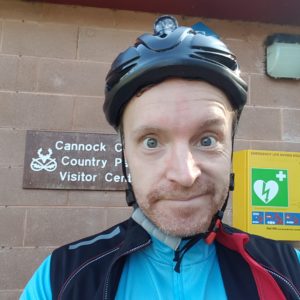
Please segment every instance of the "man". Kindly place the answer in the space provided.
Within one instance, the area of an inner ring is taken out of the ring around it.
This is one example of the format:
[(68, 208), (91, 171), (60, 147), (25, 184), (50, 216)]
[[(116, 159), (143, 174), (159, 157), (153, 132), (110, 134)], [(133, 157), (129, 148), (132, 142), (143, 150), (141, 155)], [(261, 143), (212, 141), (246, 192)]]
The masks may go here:
[[(175, 19), (165, 15), (157, 21), (154, 35), (142, 35), (134, 46), (121, 53), (114, 62), (107, 77), (104, 110), (108, 122), (120, 132), (124, 150), (123, 154), (128, 163), (132, 180), (126, 193), (128, 204), (134, 207), (132, 218), (99, 234), (62, 247), (54, 251), (39, 268), (25, 289), (21, 299), (300, 299), (300, 254), (288, 245), (241, 232), (221, 223), (222, 216), (228, 199), (229, 191), (233, 189), (233, 176), (230, 172), (234, 132), (246, 99), (247, 86), (240, 77), (238, 65), (234, 56), (217, 37), (185, 27), (178, 27)], [(123, 171), (127, 177), (126, 168), (123, 162)]]

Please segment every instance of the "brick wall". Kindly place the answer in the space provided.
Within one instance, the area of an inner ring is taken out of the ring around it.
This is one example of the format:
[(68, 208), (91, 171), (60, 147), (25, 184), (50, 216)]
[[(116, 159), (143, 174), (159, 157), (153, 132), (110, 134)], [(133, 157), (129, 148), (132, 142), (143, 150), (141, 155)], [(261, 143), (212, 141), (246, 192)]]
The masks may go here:
[[(125, 205), (123, 192), (60, 191), (38, 190), (22, 190), (23, 165), (26, 129), (41, 130), (113, 133), (112, 129), (105, 122), (101, 107), (103, 99), (104, 78), (112, 60), (119, 52), (135, 40), (136, 36), (151, 29), (153, 21), (157, 16), (152, 14), (70, 6), (63, 6), (29, 2), (0, 0), (0, 196), (0, 299), (17, 299), (20, 292), (36, 267), (53, 248), (64, 243), (95, 233), (126, 218), (131, 212)], [(219, 33), (234, 52), (239, 56), (244, 78), (248, 81), (250, 88), (249, 101), (242, 118), (236, 141), (236, 149), (263, 149), (291, 151), (300, 151), (300, 83), (295, 81), (271, 80), (264, 75), (264, 52), (262, 44), (266, 36), (276, 32), (299, 33), (300, 27), (294, 27), (214, 20), (197, 18), (179, 18), (180, 23), (190, 25), (201, 20)], [(226, 220), (231, 224), (231, 204), (226, 214)]]

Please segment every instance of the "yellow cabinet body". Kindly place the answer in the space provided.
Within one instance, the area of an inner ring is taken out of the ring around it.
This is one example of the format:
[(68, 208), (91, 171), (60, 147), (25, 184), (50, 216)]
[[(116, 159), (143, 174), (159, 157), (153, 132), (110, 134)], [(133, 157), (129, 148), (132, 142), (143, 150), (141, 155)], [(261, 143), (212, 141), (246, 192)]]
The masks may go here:
[(233, 226), (250, 233), (259, 235), (278, 240), (300, 241), (300, 152), (283, 152), (251, 150), (240, 151), (234, 152), (233, 163), (233, 170), (235, 174), (235, 189), (233, 193)]

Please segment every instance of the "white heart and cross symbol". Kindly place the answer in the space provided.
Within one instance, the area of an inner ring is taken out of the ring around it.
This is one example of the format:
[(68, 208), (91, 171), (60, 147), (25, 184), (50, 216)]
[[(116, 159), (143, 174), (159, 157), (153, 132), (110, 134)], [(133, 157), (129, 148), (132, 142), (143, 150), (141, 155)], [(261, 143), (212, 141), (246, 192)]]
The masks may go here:
[(261, 200), (266, 204), (267, 204), (273, 200), (276, 196), (278, 194), (279, 188), (278, 184), (276, 181), (270, 180), (266, 182), (262, 180), (256, 180), (254, 184), (254, 190), (256, 194), (259, 198)]

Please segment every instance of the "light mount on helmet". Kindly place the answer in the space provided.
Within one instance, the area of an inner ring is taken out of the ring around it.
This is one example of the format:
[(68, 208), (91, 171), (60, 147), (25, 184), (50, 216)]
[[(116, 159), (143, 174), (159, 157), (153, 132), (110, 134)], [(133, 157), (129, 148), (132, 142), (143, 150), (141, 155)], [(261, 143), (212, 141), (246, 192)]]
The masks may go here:
[(177, 20), (173, 17), (168, 15), (163, 15), (165, 16), (160, 16), (154, 23), (154, 35), (162, 37), (164, 37), (171, 33), (172, 32), (177, 28), (178, 28), (178, 24)]

